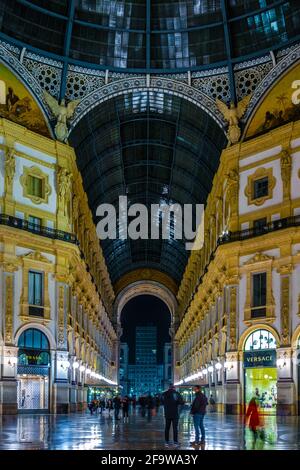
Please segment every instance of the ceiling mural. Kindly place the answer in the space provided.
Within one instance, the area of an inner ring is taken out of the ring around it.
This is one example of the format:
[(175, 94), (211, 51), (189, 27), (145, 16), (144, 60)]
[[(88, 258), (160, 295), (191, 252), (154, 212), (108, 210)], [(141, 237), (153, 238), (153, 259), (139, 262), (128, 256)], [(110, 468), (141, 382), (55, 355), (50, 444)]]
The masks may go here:
[(41, 111), (33, 97), (22, 83), (17, 79), (13, 73), (2, 64), (0, 64), (0, 117), (5, 118), (27, 128), (32, 131), (39, 133), (47, 137), (51, 137), (46, 121)]
[(300, 64), (298, 64), (279, 81), (266, 96), (264, 100), (260, 105), (251, 121), (246, 134), (246, 138), (250, 138), (256, 135), (262, 134), (268, 131), (292, 121), (300, 120), (300, 100), (296, 98), (300, 96)]

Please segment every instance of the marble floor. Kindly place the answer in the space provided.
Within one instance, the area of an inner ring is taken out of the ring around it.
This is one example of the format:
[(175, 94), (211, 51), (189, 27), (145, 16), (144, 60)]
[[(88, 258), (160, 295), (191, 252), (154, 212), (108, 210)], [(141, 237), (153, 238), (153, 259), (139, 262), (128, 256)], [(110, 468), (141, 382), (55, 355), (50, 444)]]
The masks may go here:
[[(68, 415), (32, 415), (0, 416), (0, 450), (52, 449), (59, 450), (88, 450), (92, 449), (119, 450), (134, 449), (159, 450), (164, 449), (164, 419), (162, 410), (155, 416), (148, 418), (146, 414), (143, 418), (138, 409), (131, 413), (127, 423), (122, 419), (115, 421), (114, 417), (103, 415), (90, 415), (90, 411)], [(240, 417), (209, 413), (205, 416), (206, 439), (205, 450), (229, 450), (252, 449), (253, 445), (251, 433), (244, 425), (243, 421)], [(296, 417), (275, 418), (266, 416), (265, 421), (266, 441), (257, 440), (255, 449), (276, 450), (282, 450), (287, 449), (300, 450), (300, 420)], [(180, 419), (179, 430), (180, 450), (194, 449), (189, 442), (194, 439), (192, 420), (187, 411), (183, 411)]]

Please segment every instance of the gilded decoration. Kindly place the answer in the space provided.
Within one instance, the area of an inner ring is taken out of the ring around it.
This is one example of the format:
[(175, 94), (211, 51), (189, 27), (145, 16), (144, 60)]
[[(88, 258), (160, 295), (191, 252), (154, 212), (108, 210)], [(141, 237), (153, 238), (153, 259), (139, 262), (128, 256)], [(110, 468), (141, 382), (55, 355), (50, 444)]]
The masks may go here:
[(64, 286), (60, 284), (59, 288), (58, 311), (58, 347), (63, 347), (65, 342), (64, 325)]
[(138, 269), (124, 275), (114, 286), (116, 294), (128, 285), (138, 281), (145, 280), (150, 280), (158, 282), (162, 284), (168, 288), (176, 295), (177, 290), (177, 286), (175, 282), (167, 275), (157, 270), (153, 269)]
[(14, 306), (13, 297), (13, 286), (14, 276), (12, 275), (6, 275), (5, 284), (6, 293), (5, 300), (5, 342), (9, 344), (13, 343), (13, 304)]
[(292, 162), (292, 158), (289, 151), (285, 150), (283, 150), (280, 157), (281, 169), (281, 174), (283, 186), (283, 195), (284, 199), (290, 199), (291, 195), (291, 184)]
[(68, 209), (72, 195), (72, 174), (64, 168), (60, 167), (57, 172), (58, 194), (59, 211), (66, 217), (68, 214)]
[(15, 153), (14, 148), (7, 147), (5, 150), (5, 189), (7, 194), (12, 194), (12, 185), (15, 173), (16, 164)]
[(216, 102), (217, 107), (221, 113), (228, 124), (228, 129), (227, 136), (229, 145), (233, 145), (238, 143), (240, 141), (241, 137), (240, 121), (243, 117), (246, 112), (248, 107), (251, 100), (252, 95), (247, 95), (239, 102), (237, 106), (232, 102), (229, 109), (221, 100), (217, 99)]
[(50, 134), (44, 117), (38, 105), (33, 97), (21, 82), (17, 79), (15, 75), (2, 64), (0, 64), (0, 116), (8, 120), (25, 127), (32, 131), (50, 138)]
[(300, 72), (300, 65), (298, 64), (283, 77), (282, 76), (265, 98), (256, 111), (247, 130), (246, 139), (269, 131), (285, 124), (291, 121), (295, 121), (300, 119), (300, 105), (293, 104), (292, 96), (296, 92), (292, 85), (295, 81), (299, 80)]
[[(49, 196), (52, 191), (51, 187), (49, 183), (49, 177), (45, 172), (44, 174), (39, 167), (34, 166), (30, 167), (24, 167), (23, 174), (20, 178), (20, 182), (23, 188), (23, 197), (29, 198), (34, 204), (48, 203)], [(29, 182), (30, 177), (38, 178), (42, 180), (42, 196), (35, 196), (30, 193)]]
[(231, 286), (230, 289), (230, 310), (229, 314), (230, 322), (230, 335), (229, 339), (230, 343), (230, 350), (236, 350), (237, 346), (237, 286)]
[[(248, 205), (253, 205), (260, 206), (264, 204), (268, 200), (273, 198), (273, 191), (275, 187), (276, 183), (276, 179), (273, 175), (273, 168), (265, 168), (259, 167), (253, 174), (248, 176), (248, 181), (247, 185), (245, 189), (245, 194), (248, 199)], [(253, 190), (254, 186), (254, 182), (261, 179), (267, 177), (268, 179), (268, 195), (258, 198), (254, 198)]]
[(290, 335), (289, 306), (290, 281), (290, 275), (282, 275), (281, 278), (281, 337), (282, 345), (289, 345), (290, 341)]

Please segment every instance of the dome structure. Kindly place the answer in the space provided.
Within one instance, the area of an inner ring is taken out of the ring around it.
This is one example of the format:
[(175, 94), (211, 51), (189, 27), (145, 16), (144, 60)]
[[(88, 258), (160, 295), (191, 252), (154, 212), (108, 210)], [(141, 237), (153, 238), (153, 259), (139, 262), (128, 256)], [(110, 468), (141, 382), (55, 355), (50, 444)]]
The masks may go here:
[(17, 43), (31, 50), (43, 51), (53, 58), (62, 58), (72, 64), (83, 64), (104, 69), (117, 70), (136, 70), (169, 72), (176, 70), (195, 70), (227, 65), (260, 56), (270, 51), (292, 44), (299, 35), (300, 23), (300, 3), (296, 0), (283, 1), (261, 0), (175, 0), (171, 1), (159, 0), (51, 0), (0, 0), (0, 31), (3, 39), (13, 38)]

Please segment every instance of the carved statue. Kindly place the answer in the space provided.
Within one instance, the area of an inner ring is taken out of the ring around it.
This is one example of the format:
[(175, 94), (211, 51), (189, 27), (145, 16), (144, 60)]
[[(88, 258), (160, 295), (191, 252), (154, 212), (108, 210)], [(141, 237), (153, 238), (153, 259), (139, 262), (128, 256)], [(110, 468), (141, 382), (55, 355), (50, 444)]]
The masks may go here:
[(64, 168), (60, 168), (58, 172), (58, 190), (59, 202), (62, 207), (64, 207), (64, 212), (66, 216), (66, 213), (67, 205), (70, 199), (71, 195), (71, 174)]
[(250, 102), (252, 95), (250, 94), (245, 97), (238, 103), (237, 108), (233, 102), (231, 104), (229, 109), (227, 105), (217, 98), (216, 103), (219, 110), (223, 115), (226, 121), (228, 122), (229, 126), (227, 134), (227, 137), (229, 141), (229, 145), (235, 144), (239, 142), (241, 137), (241, 130), (239, 126), (239, 123), (246, 111)]
[(60, 105), (57, 100), (51, 96), (48, 92), (44, 91), (44, 96), (45, 100), (53, 113), (57, 119), (57, 122), (55, 128), (55, 134), (58, 140), (62, 142), (66, 142), (68, 135), (68, 131), (67, 120), (71, 118), (74, 114), (76, 108), (81, 100), (74, 100), (69, 102), (67, 106), (65, 104), (65, 100), (63, 99)]
[(5, 176), (6, 190), (8, 190), (11, 186), (14, 177), (16, 161), (14, 155), (14, 149), (12, 148), (7, 148), (6, 152), (5, 153)]

